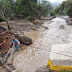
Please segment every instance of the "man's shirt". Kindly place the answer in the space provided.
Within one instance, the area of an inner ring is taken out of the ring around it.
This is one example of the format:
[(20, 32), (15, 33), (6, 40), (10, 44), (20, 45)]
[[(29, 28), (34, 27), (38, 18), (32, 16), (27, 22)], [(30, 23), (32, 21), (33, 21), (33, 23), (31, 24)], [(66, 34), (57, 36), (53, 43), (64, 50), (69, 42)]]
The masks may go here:
[(17, 50), (19, 48), (18, 41), (19, 40), (15, 39), (10, 42), (13, 43), (12, 46), (13, 49), (14, 45)]

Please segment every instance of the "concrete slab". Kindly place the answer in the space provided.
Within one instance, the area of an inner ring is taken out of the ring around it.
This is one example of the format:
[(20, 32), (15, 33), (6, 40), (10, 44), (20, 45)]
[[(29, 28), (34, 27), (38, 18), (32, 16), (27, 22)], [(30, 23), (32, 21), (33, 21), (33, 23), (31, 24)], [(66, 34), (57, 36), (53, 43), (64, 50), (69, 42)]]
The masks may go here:
[(53, 64), (55, 65), (59, 65), (72, 66), (72, 43), (70, 44), (63, 44), (53, 45), (51, 50), (50, 55), (49, 57)]

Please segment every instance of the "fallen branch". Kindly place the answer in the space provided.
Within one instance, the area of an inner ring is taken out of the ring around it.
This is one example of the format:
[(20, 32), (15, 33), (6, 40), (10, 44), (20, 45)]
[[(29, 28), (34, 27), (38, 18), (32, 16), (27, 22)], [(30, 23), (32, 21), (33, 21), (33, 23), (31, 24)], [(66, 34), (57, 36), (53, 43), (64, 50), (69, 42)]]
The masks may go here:
[(1, 47), (5, 42), (6, 44), (6, 39), (4, 42), (0, 44)]

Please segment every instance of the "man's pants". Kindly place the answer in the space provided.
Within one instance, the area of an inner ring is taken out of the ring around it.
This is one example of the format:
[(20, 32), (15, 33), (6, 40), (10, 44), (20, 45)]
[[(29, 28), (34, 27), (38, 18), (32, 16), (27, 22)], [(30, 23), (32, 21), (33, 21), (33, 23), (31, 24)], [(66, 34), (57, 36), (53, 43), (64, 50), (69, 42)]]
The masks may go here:
[(17, 50), (15, 49), (17, 48), (10, 48), (10, 49), (6, 55), (5, 58), (5, 60), (6, 62), (11, 55), (11, 61), (13, 61), (14, 57), (15, 54)]

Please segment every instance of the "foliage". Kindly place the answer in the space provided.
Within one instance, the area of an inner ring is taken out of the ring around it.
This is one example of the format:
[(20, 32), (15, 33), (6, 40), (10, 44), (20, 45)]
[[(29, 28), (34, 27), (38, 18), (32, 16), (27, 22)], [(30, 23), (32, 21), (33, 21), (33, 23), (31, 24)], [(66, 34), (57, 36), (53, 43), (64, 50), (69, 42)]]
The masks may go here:
[(51, 5), (49, 1), (44, 0), (40, 3), (38, 5), (37, 0), (36, 1), (32, 0), (16, 0), (16, 16), (28, 17), (28, 16), (32, 18), (37, 18), (43, 15), (46, 16), (51, 9)]
[(0, 0), (0, 12), (1, 18), (3, 18), (7, 23), (8, 28), (10, 31), (10, 28), (8, 22), (8, 18), (12, 16), (13, 12), (13, 7), (12, 9), (13, 6), (12, 5), (13, 1), (11, 0)]
[(55, 16), (55, 14), (56, 16), (55, 11), (51, 11), (49, 14), (51, 15), (49, 16)]
[(63, 1), (61, 5), (56, 9), (55, 10), (56, 13), (63, 15), (67, 14), (68, 15), (71, 17), (72, 17), (72, 0), (66, 0), (68, 1)]
[(45, 15), (49, 15), (48, 14), (52, 9), (51, 3), (48, 1), (43, 0), (42, 3), (42, 15), (47, 16)]
[(13, 0), (0, 0), (0, 11), (1, 17), (5, 19), (10, 18), (18, 17), (21, 18), (33, 18), (31, 19), (40, 18), (42, 16), (47, 16), (50, 11), (51, 11), (52, 7), (49, 1), (45, 0), (42, 0), (41, 3), (36, 2), (39, 0), (15, 0), (17, 1)]
[(4, 19), (0, 17), (0, 22), (3, 22), (4, 20)]
[(14, 1), (12, 0), (0, 0), (0, 13), (1, 17), (3, 17), (5, 19), (12, 16), (14, 13)]

